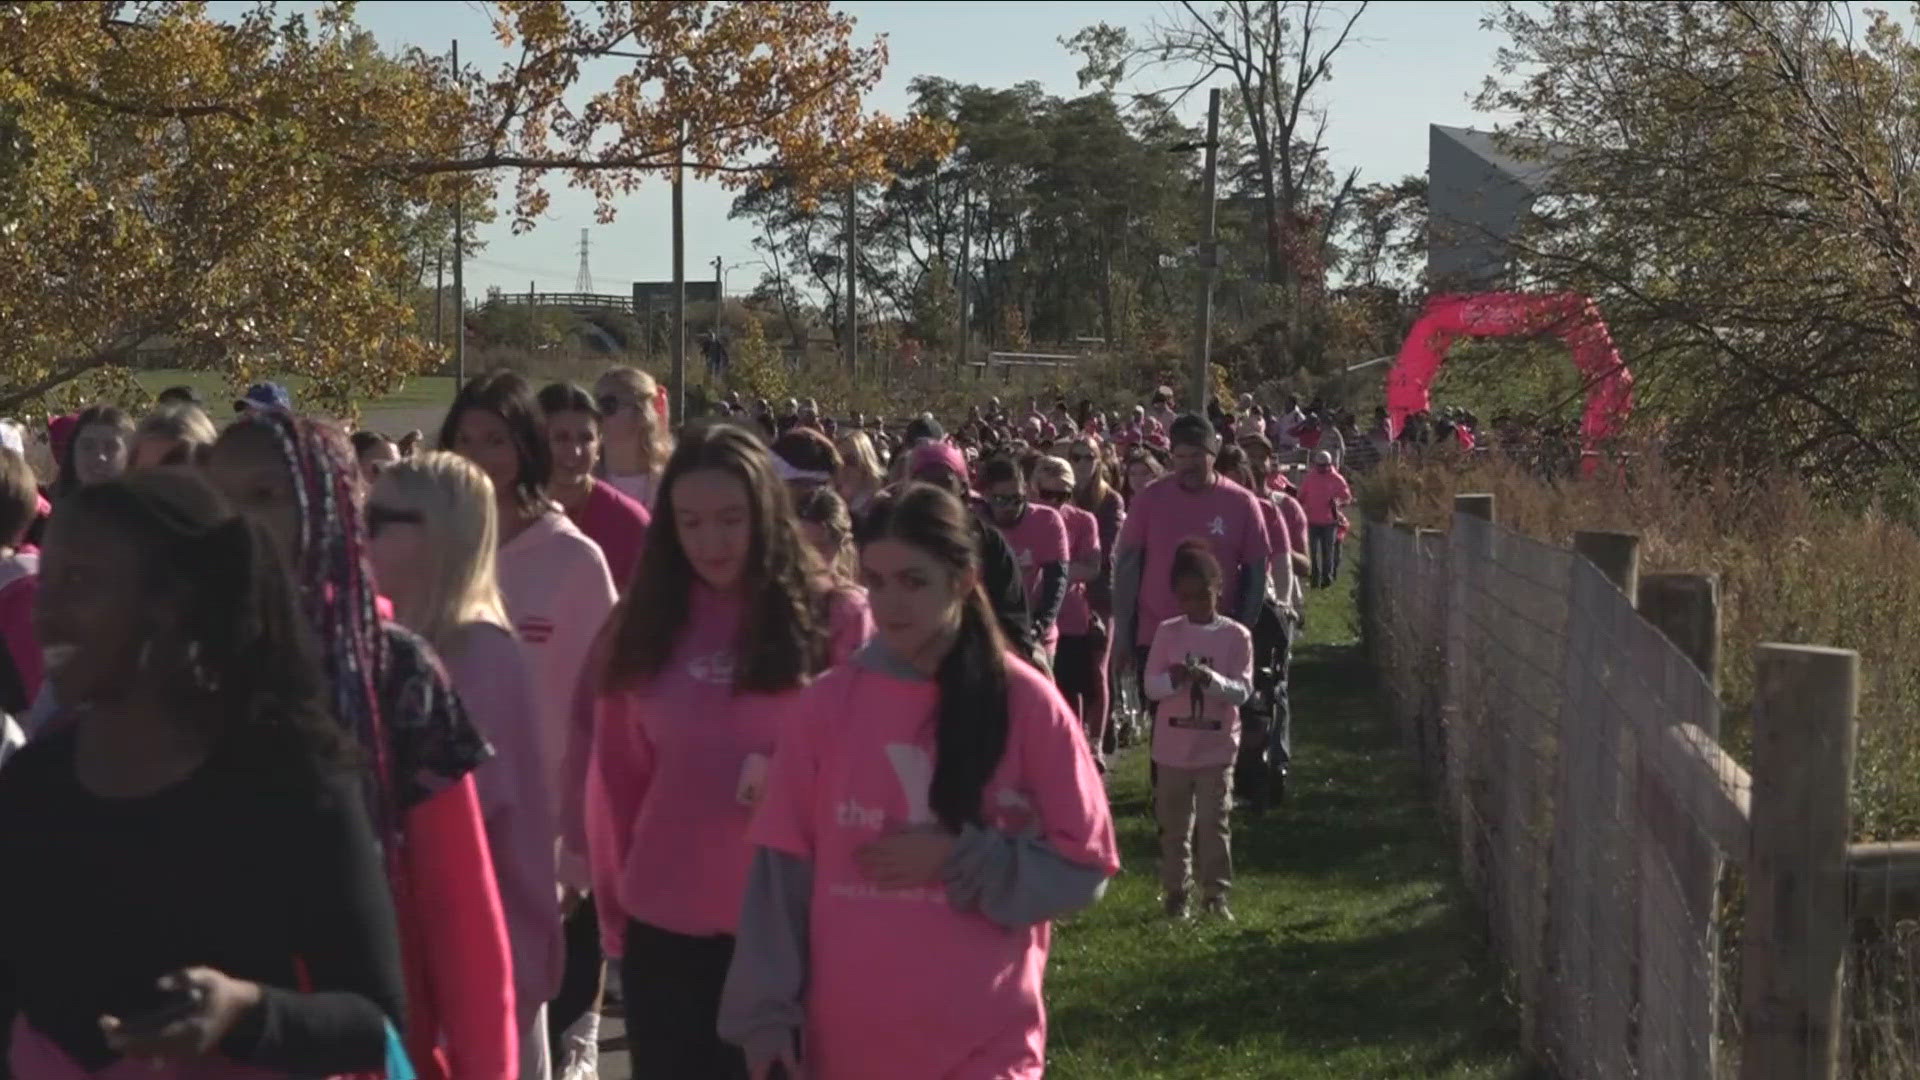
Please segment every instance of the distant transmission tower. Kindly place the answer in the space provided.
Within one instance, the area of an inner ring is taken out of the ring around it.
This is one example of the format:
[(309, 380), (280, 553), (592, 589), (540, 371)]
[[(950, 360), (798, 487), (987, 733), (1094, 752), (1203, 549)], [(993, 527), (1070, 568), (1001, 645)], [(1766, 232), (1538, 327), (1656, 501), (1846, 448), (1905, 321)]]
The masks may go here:
[(589, 230), (582, 227), (579, 246), (579, 263), (576, 280), (576, 292), (582, 294), (591, 294), (595, 292), (589, 261)]

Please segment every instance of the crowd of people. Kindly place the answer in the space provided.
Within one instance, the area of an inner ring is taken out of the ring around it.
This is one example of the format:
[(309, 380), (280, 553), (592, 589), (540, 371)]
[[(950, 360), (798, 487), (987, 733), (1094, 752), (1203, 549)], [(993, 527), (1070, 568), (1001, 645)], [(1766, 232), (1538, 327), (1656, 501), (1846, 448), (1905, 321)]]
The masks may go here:
[(493, 371), (462, 385), (436, 436), (353, 432), (300, 411), (282, 386), (253, 386), (223, 426), (184, 388), (138, 418), (102, 405), (48, 424), (51, 476), (35, 474), (27, 432), (0, 426), (0, 867), (0, 1078), (335, 1076), (582, 1079), (596, 1075), (600, 1013), (611, 986), (621, 994), (635, 1077), (1039, 1077), (1046, 1057), (1042, 983), (1054, 920), (1097, 902), (1119, 865), (1103, 773), (1125, 746), (1149, 748), (1167, 916), (1230, 919), (1232, 808), (1264, 811), (1285, 799), (1292, 753), (1286, 667), (1308, 589), (1335, 585), (1352, 491), (1342, 470), (1367, 460), (1352, 417), (1292, 401), (1180, 415), (1165, 387), (1126, 413), (984, 402), (956, 421), (825, 416), (815, 402), (727, 402), (675, 432), (651, 375), (616, 367), (590, 388)]

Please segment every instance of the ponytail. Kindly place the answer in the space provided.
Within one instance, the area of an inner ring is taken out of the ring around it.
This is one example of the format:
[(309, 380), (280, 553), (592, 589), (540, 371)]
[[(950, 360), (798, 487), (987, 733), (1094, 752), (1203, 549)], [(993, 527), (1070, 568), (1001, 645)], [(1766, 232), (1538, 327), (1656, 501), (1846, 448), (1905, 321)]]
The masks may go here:
[[(957, 832), (968, 824), (980, 824), (983, 792), (1005, 754), (1010, 728), (1008, 647), (984, 593), (977, 584), (960, 601), (959, 631), (935, 674), (937, 693), (934, 769), (927, 803), (944, 827)], [(952, 493), (925, 483), (912, 483), (880, 493), (860, 523), (859, 540), (862, 548), (880, 539), (895, 539), (930, 554), (957, 575), (979, 575), (979, 544), (972, 514)]]
[(959, 633), (936, 673), (938, 696), (935, 765), (929, 793), (929, 805), (945, 827), (956, 832), (968, 824), (980, 824), (983, 792), (1005, 753), (1009, 729), (1009, 683), (1005, 645), (983, 593), (976, 587), (963, 602)]

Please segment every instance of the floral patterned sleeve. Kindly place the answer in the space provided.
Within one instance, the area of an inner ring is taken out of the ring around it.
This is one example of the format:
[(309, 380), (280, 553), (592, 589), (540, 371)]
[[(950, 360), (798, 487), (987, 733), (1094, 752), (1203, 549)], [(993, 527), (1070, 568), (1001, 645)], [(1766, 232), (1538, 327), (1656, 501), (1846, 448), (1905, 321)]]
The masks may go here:
[(402, 810), (413, 808), (452, 784), (494, 756), (494, 752), (469, 719), (437, 655), (426, 641), (395, 623), (383, 623), (388, 654), (387, 669), (379, 700), (392, 757), (393, 796)]

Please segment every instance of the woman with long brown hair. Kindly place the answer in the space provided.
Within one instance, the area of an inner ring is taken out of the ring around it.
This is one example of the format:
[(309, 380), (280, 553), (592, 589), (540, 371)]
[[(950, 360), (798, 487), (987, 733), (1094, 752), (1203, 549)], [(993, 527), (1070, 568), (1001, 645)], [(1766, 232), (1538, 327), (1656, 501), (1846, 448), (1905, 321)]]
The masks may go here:
[(716, 1034), (716, 1017), (751, 856), (746, 834), (765, 771), (792, 698), (812, 678), (862, 644), (870, 625), (863, 596), (834, 585), (805, 541), (770, 456), (759, 440), (738, 426), (715, 424), (687, 430), (666, 466), (636, 580), (604, 634), (605, 676), (599, 692), (587, 787), (587, 837), (604, 950), (621, 959), (628, 1032), (636, 1074), (693, 1079), (745, 1077), (745, 1060)]
[(1046, 1020), (1041, 990), (1053, 919), (1094, 903), (1119, 865), (1106, 795), (1071, 710), (1049, 680), (1010, 650), (982, 590), (978, 540), (967, 507), (945, 490), (917, 484), (879, 498), (861, 526), (862, 579), (878, 614), (876, 639), (801, 694), (784, 730), (751, 838), (757, 847), (740, 920), (740, 949), (727, 983), (721, 1026), (751, 1057), (756, 1077), (769, 1076), (777, 1061), (791, 1077), (1040, 1077), (1044, 1068)]

